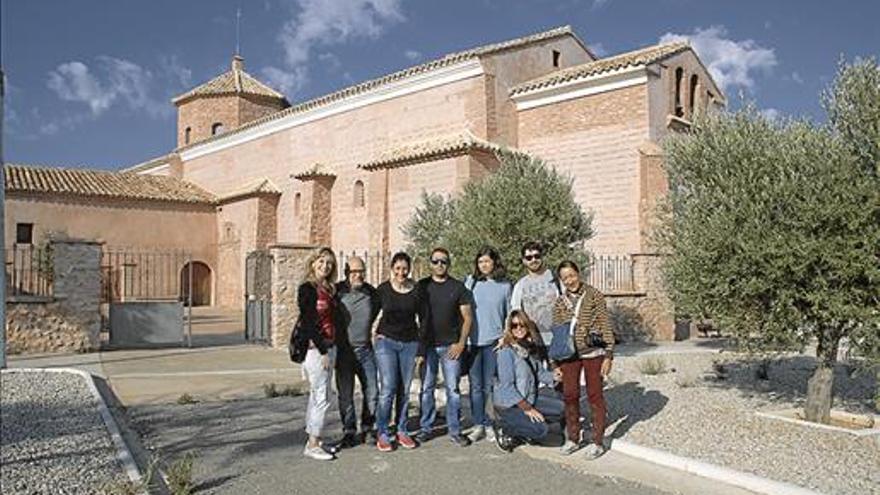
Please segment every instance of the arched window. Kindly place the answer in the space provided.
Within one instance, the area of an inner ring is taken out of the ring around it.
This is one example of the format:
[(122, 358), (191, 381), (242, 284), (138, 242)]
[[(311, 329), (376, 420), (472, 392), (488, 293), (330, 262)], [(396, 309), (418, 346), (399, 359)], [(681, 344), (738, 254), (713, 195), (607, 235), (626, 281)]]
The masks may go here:
[(674, 105), (674, 115), (678, 117), (684, 117), (684, 110), (682, 104), (682, 83), (684, 72), (683, 68), (679, 67), (675, 71)]
[(294, 216), (298, 218), (301, 214), (301, 193), (297, 192), (294, 196), (293, 206), (294, 210)]
[(191, 140), (191, 127), (187, 127), (185, 130), (184, 135), (184, 144), (189, 144)]
[(688, 101), (690, 114), (691, 116), (695, 115), (696, 111), (696, 106), (695, 108), (697, 91), (698, 81), (698, 76), (695, 74), (690, 77), (689, 94)]
[(360, 208), (365, 206), (365, 199), (364, 184), (361, 180), (357, 180), (354, 184), (353, 191), (353, 199), (355, 208)]
[(223, 132), (224, 128), (223, 124), (219, 122), (212, 124), (211, 128), (211, 132), (212, 136), (215, 135), (221, 134)]

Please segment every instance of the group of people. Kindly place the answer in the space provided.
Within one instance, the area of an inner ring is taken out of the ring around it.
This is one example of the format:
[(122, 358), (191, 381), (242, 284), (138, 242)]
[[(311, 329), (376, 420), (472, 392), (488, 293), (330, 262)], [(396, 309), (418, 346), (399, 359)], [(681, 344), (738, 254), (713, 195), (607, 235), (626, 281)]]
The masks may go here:
[[(448, 274), (452, 256), (445, 248), (435, 248), (429, 255), (431, 275), (417, 282), (411, 279), (412, 259), (402, 251), (391, 257), (391, 278), (374, 288), (365, 281), (365, 261), (355, 256), (344, 264), (344, 280), (337, 283), (337, 260), (331, 248), (318, 249), (307, 262), (307, 278), (298, 288), (299, 319), (295, 331), (309, 342), (302, 370), (309, 385), (304, 456), (319, 460), (333, 460), (340, 449), (371, 442), (383, 453), (399, 448), (412, 449), (432, 439), (436, 417), (435, 396), (438, 374), (442, 372), (446, 398), (446, 424), (450, 441), (462, 447), (488, 438), (508, 453), (522, 443), (539, 442), (549, 434), (548, 422), (562, 423), (566, 439), (560, 451), (569, 455), (584, 446), (580, 421), (581, 377), (585, 377), (592, 422), (592, 438), (585, 450), (589, 459), (604, 454), (605, 405), (602, 382), (612, 368), (614, 339), (603, 294), (582, 280), (577, 263), (563, 260), (554, 271), (546, 267), (542, 245), (532, 241), (521, 248), (521, 259), (528, 273), (512, 285), (498, 251), (487, 245), (475, 254), (472, 272), (462, 282)], [(323, 442), (326, 415), (333, 395), (331, 379), (334, 375), (343, 430), (341, 442)], [(575, 353), (562, 360), (550, 359), (547, 352), (553, 327), (569, 327)], [(421, 373), (419, 429), (412, 433), (407, 428), (411, 383), (418, 369)], [(463, 372), (469, 375), (472, 428), (467, 436), (462, 433), (459, 382)], [(362, 399), (359, 433), (354, 398), (355, 377), (360, 384)]]

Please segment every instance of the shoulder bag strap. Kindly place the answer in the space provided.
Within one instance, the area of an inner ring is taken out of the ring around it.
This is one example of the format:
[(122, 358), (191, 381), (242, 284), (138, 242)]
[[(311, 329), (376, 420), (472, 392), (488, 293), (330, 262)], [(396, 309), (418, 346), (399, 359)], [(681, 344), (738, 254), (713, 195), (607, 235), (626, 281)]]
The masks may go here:
[(571, 337), (575, 335), (575, 329), (577, 322), (578, 315), (583, 301), (586, 295), (586, 291), (584, 294), (580, 296), (575, 307), (570, 324), (569, 332)]

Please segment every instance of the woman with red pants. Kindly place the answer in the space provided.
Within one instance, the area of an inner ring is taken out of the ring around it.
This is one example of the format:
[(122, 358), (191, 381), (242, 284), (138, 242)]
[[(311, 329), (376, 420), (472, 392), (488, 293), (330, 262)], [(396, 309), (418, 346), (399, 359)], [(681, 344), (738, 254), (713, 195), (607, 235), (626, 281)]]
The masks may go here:
[(591, 409), (592, 425), (592, 442), (586, 449), (587, 459), (595, 459), (606, 451), (603, 443), (606, 418), (606, 406), (603, 394), (603, 379), (610, 373), (613, 357), (614, 335), (610, 325), (604, 296), (599, 290), (583, 282), (577, 264), (572, 261), (563, 261), (557, 268), (557, 276), (565, 289), (554, 304), (554, 325), (564, 324), (576, 317), (574, 329), (575, 357), (555, 364), (562, 370), (567, 440), (560, 450), (563, 454), (568, 455), (579, 449), (581, 434), (579, 399), (582, 369), (586, 379), (588, 401)]

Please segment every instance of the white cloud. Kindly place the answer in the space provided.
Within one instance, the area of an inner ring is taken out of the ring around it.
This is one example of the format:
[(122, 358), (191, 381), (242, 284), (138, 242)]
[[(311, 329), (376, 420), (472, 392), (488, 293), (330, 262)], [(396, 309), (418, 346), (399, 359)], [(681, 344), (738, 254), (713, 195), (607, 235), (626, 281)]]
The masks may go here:
[(65, 101), (84, 103), (88, 106), (93, 117), (97, 117), (106, 111), (116, 102), (120, 102), (133, 110), (146, 112), (152, 117), (168, 116), (173, 111), (167, 101), (154, 98), (150, 95), (154, 85), (153, 73), (139, 65), (124, 59), (106, 56), (97, 56), (96, 72), (82, 62), (74, 61), (61, 64), (49, 73), (47, 85), (58, 97)]
[(727, 29), (722, 26), (712, 26), (706, 29), (698, 28), (691, 34), (686, 35), (671, 33), (664, 34), (660, 39), (660, 43), (688, 40), (717, 83), (725, 90), (736, 87), (752, 90), (755, 84), (754, 74), (758, 72), (767, 72), (778, 64), (774, 50), (759, 46), (755, 41), (750, 39), (737, 41), (727, 38)]
[(409, 60), (414, 62), (420, 60), (423, 56), (421, 52), (415, 50), (409, 49), (404, 52), (404, 56)]
[(283, 67), (267, 67), (261, 72), (278, 88), (286, 93), (291, 93), (301, 88), (308, 80), (308, 72), (306, 67), (312, 51), (317, 47), (341, 44), (360, 38), (376, 38), (382, 34), (386, 25), (404, 20), (401, 8), (401, 0), (294, 0), (298, 7), (298, 12), (284, 24), (277, 38), (284, 52)]
[(73, 61), (61, 64), (54, 70), (49, 73), (48, 87), (55, 92), (58, 97), (66, 101), (80, 102), (88, 104), (93, 115), (98, 115), (109, 108), (116, 96), (106, 91), (96, 77), (91, 73), (86, 65), (77, 61)]
[(796, 83), (802, 85), (804, 84), (804, 80), (800, 74), (796, 71), (791, 74), (791, 79)]
[(611, 1), (609, 0), (593, 0), (592, 9), (599, 9), (601, 8), (605, 5)]
[(778, 122), (782, 116), (781, 112), (778, 109), (770, 107), (772, 108), (765, 108), (760, 111), (761, 115), (771, 122)]
[(188, 88), (192, 86), (192, 70), (182, 65), (179, 61), (177, 55), (171, 55), (169, 56), (163, 55), (159, 57), (160, 66), (163, 72), (170, 80), (181, 88)]
[(605, 57), (608, 53), (608, 51), (600, 41), (596, 43), (592, 43), (588, 44), (588, 48), (598, 57)]
[(339, 69), (342, 65), (340, 59), (332, 53), (326, 52), (318, 55), (318, 60), (330, 71), (335, 71)]

